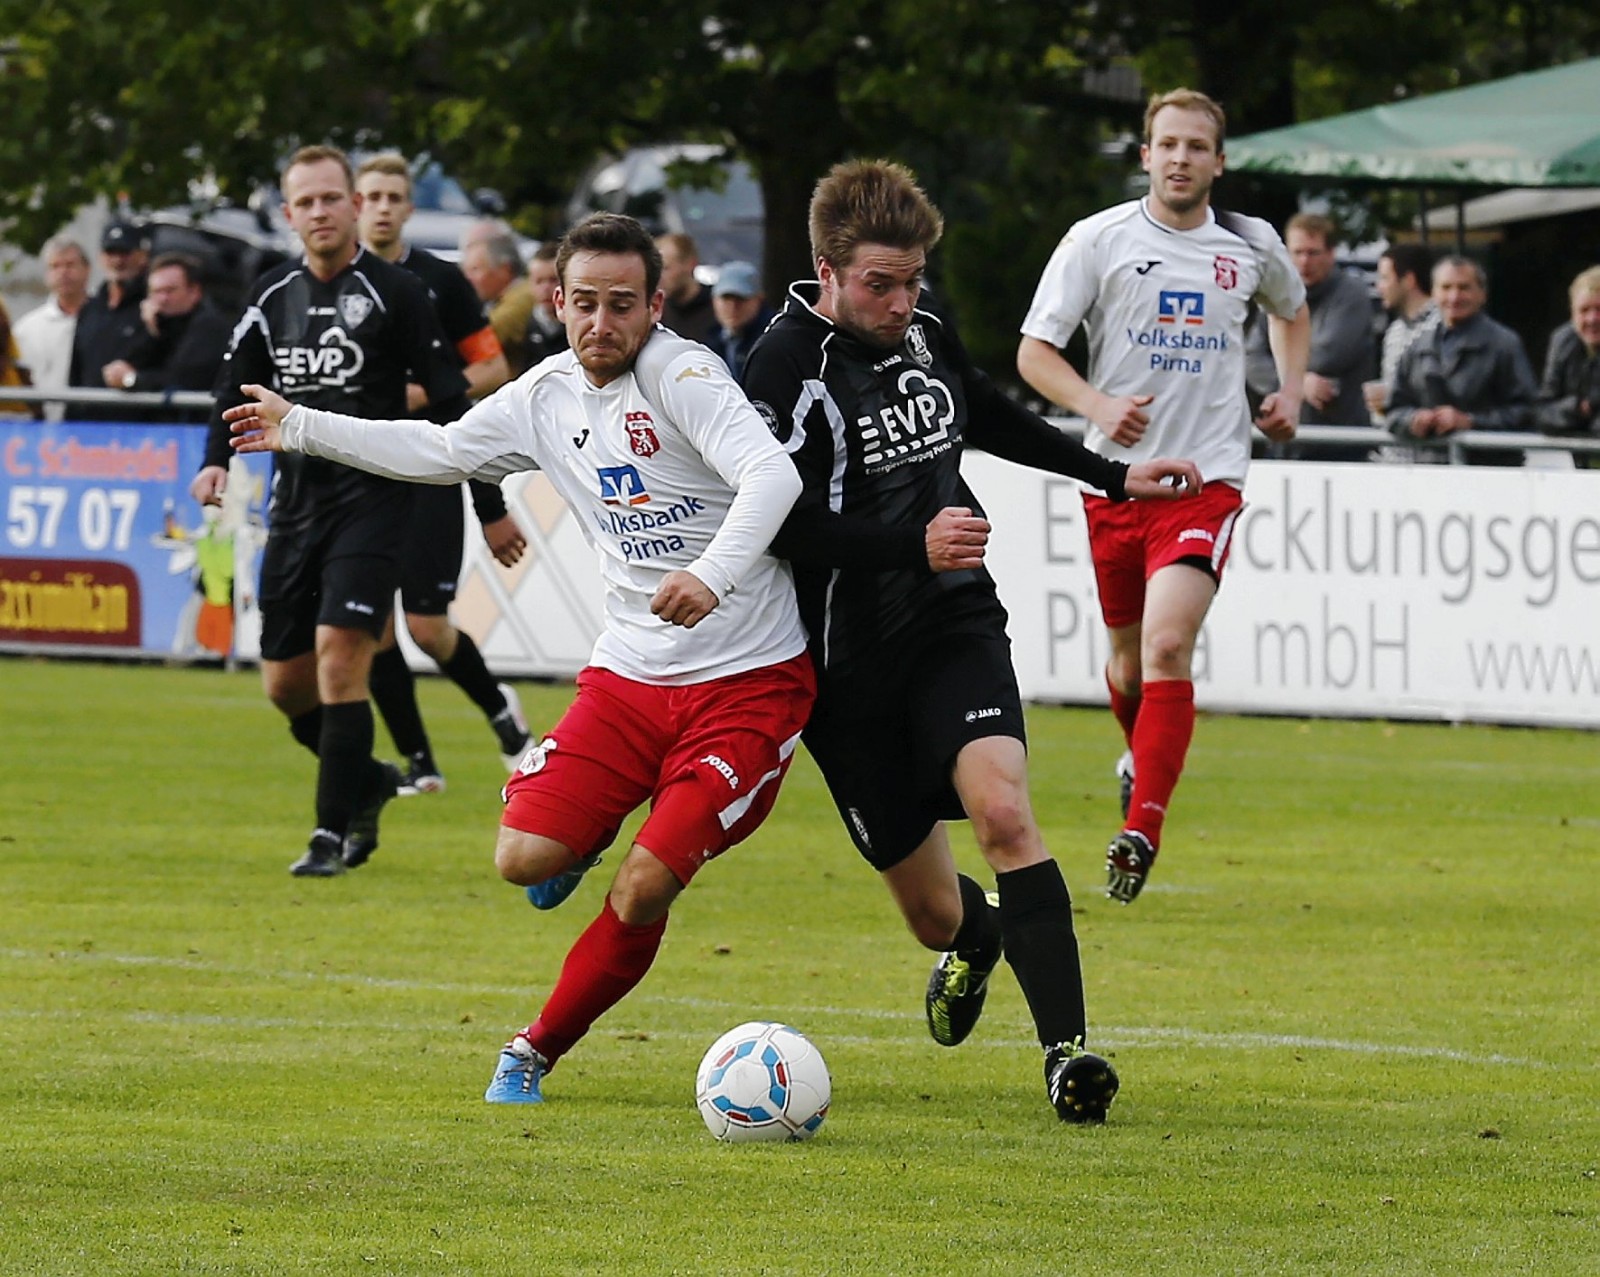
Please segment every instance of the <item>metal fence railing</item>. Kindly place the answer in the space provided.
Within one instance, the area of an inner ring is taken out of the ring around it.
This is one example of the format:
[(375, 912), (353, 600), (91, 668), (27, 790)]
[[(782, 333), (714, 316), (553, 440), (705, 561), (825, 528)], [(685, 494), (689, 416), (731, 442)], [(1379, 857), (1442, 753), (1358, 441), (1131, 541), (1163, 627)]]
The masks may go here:
[[(1600, 456), (1600, 435), (1554, 435), (1517, 431), (1468, 431), (1441, 439), (1402, 439), (1379, 427), (1364, 424), (1348, 426), (1301, 426), (1295, 438), (1298, 443), (1341, 445), (1370, 445), (1374, 450), (1383, 449), (1386, 459), (1410, 453), (1417, 459), (1442, 459), (1454, 464), (1465, 464), (1468, 451), (1479, 453), (1541, 453), (1566, 454), (1575, 458)], [(185, 415), (214, 406), (214, 397), (207, 391), (131, 392), (108, 389), (74, 388), (69, 390), (26, 387), (0, 388), (0, 400), (43, 405), (58, 404), (129, 408), (142, 410), (167, 408), (186, 411)], [(1048, 418), (1056, 427), (1081, 438), (1086, 423), (1079, 417), (1054, 416)]]

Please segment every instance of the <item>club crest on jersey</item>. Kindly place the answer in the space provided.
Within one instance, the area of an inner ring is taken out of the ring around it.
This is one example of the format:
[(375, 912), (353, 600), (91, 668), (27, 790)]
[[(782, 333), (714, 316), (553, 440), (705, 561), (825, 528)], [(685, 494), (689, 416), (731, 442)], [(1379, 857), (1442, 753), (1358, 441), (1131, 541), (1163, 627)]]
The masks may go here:
[(913, 324), (907, 329), (905, 340), (908, 353), (914, 362), (924, 369), (930, 368), (933, 361), (931, 351), (921, 324)]
[(339, 296), (338, 301), (339, 314), (347, 329), (352, 330), (359, 327), (373, 310), (375, 302), (368, 296), (357, 293), (346, 293)]
[(1160, 290), (1158, 302), (1158, 323), (1166, 325), (1200, 325), (1204, 323), (1204, 294), (1199, 292), (1172, 290)]
[(630, 411), (625, 414), (625, 425), (631, 451), (642, 458), (649, 458), (660, 450), (660, 444), (653, 427), (653, 421), (648, 412), (640, 411)]
[(631, 465), (613, 467), (602, 467), (597, 470), (601, 498), (607, 505), (634, 506), (648, 503), (651, 498), (637, 469)]
[(1217, 255), (1214, 260), (1215, 283), (1224, 290), (1232, 290), (1237, 286), (1239, 265), (1237, 260), (1229, 256)]

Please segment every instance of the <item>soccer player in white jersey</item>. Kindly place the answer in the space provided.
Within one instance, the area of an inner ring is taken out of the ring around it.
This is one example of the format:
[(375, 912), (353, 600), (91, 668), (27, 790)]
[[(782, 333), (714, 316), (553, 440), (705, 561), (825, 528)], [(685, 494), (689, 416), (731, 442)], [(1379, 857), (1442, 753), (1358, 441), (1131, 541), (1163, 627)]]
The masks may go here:
[(540, 1015), (505, 1046), (485, 1098), (496, 1103), (539, 1103), (543, 1076), (645, 975), (658, 949), (671, 903), (703, 864), (751, 834), (770, 811), (815, 697), (815, 681), (788, 567), (767, 549), (802, 488), (795, 468), (716, 356), (658, 326), (661, 258), (650, 235), (632, 218), (596, 213), (569, 231), (559, 252), (556, 303), (572, 347), (544, 361), (443, 429), (425, 421), (372, 421), (309, 410), (256, 385), (243, 388), (256, 400), (230, 412), (239, 451), (300, 451), (399, 478), (449, 485), (540, 467), (574, 512), (603, 565), (606, 621), (572, 704), (555, 727), (527, 752), (507, 784), (496, 867), (541, 909), (560, 904), (615, 837), (625, 817), (648, 799), (652, 808), (610, 887), (600, 914), (574, 944)]
[[(1036, 391), (1088, 420), (1086, 445), (1104, 456), (1132, 462), (1162, 455), (1190, 457), (1207, 481), (1198, 499), (1171, 505), (1111, 501), (1085, 493), (1086, 516), (1102, 612), (1111, 643), (1106, 675), (1112, 707), (1129, 747), (1119, 762), (1125, 826), (1107, 848), (1108, 896), (1125, 904), (1140, 894), (1160, 846), (1164, 819), (1195, 728), (1191, 659), (1201, 626), (1220, 582), (1250, 456), (1251, 416), (1245, 393), (1243, 332), (1252, 302), (1265, 309), (1281, 390), (1262, 401), (1254, 423), (1273, 442), (1293, 437), (1309, 347), (1310, 324), (1303, 286), (1278, 234), (1265, 221), (1212, 209), (1211, 186), (1223, 170), (1225, 117), (1221, 106), (1200, 92), (1180, 89), (1151, 98), (1140, 159), (1151, 180), (1148, 196), (1100, 212), (1074, 225), (1053, 252), (1022, 328), (1017, 369)], [(1082, 323), (1090, 348), (1088, 376), (1080, 375), (1059, 352)]]

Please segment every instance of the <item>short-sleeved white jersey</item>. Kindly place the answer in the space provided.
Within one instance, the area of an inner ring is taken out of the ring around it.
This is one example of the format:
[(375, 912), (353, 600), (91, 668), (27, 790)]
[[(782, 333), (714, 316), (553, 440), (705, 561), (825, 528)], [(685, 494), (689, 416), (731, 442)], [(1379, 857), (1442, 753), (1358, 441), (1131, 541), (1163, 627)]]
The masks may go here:
[(1057, 246), (1043, 274), (1021, 332), (1062, 348), (1082, 322), (1089, 341), (1089, 384), (1108, 395), (1152, 394), (1149, 429), (1134, 447), (1118, 446), (1090, 423), (1084, 443), (1096, 453), (1131, 463), (1160, 456), (1192, 459), (1206, 479), (1242, 483), (1248, 466), (1251, 422), (1245, 392), (1244, 330), (1252, 301), (1282, 318), (1292, 318), (1306, 299), (1304, 287), (1279, 235), (1262, 219), (1209, 210), (1205, 224), (1186, 232), (1168, 228), (1151, 217), (1143, 199), (1112, 207), (1075, 224)]
[[(296, 407), (282, 425), (285, 446), (395, 477), (437, 483), (491, 480), (539, 467), (579, 519), (584, 535), (600, 556), (605, 583), (605, 625), (593, 651), (592, 663), (646, 684), (679, 685), (706, 681), (789, 660), (806, 648), (789, 567), (766, 551), (802, 488), (795, 468), (724, 366), (708, 349), (658, 328), (647, 341), (633, 370), (602, 387), (592, 385), (571, 350), (552, 356), (474, 406), (463, 418), (443, 429), (429, 422), (375, 422)], [(649, 603), (669, 571), (690, 571), (718, 595), (718, 606), (691, 630), (651, 614)]]

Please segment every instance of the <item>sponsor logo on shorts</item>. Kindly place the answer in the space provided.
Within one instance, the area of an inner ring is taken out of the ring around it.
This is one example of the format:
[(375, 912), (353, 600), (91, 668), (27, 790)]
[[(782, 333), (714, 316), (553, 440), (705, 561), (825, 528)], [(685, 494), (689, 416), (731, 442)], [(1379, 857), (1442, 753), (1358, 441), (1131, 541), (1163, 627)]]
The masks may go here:
[(369, 604), (352, 600), (347, 600), (344, 604), (345, 609), (351, 611), (370, 616), (375, 614), (375, 610), (373, 606)]
[(542, 770), (546, 764), (548, 754), (558, 749), (558, 743), (553, 737), (547, 737), (528, 749), (517, 765), (516, 772), (523, 775), (532, 775)]
[(1003, 713), (1000, 707), (989, 707), (984, 709), (970, 710), (965, 714), (965, 721), (969, 723), (987, 719), (1000, 717)]
[(1204, 528), (1189, 528), (1184, 530), (1179, 534), (1177, 539), (1179, 543), (1192, 540), (1200, 540), (1210, 543), (1214, 542), (1215, 536), (1213, 532)]
[(707, 765), (723, 776), (731, 789), (737, 790), (739, 786), (739, 778), (732, 766), (719, 756), (715, 754), (709, 754), (698, 760), (703, 764)]
[(871, 841), (864, 821), (858, 809), (852, 807), (847, 810), (847, 815), (857, 835), (862, 846), (870, 849)]

